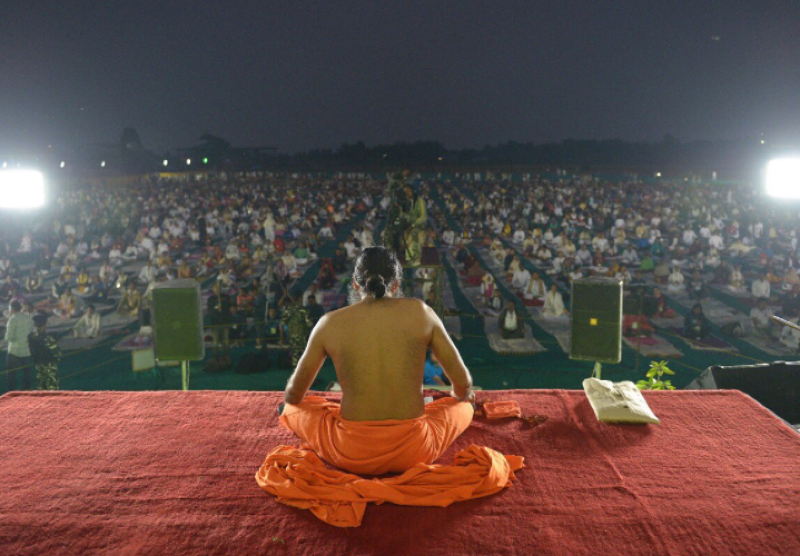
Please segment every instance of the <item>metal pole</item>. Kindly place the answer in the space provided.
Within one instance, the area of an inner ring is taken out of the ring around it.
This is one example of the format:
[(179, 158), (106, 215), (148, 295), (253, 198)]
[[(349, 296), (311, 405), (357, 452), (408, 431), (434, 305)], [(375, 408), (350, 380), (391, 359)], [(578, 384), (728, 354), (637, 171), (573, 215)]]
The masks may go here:
[(190, 372), (189, 361), (181, 361), (182, 381), (182, 389), (187, 392), (189, 388), (189, 376)]

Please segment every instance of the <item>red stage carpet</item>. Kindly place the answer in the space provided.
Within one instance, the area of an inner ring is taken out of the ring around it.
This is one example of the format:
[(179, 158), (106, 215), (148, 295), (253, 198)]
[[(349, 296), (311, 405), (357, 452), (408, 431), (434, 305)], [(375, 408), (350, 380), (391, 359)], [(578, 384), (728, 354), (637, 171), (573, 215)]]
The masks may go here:
[(659, 426), (616, 426), (599, 424), (581, 391), (510, 391), (479, 393), (487, 399), (518, 399), (523, 413), (549, 415), (547, 422), (533, 429), (520, 419), (490, 421), (478, 419), (442, 458), (450, 463), (455, 452), (471, 444), (487, 445), (505, 453), (525, 456), (525, 465), (511, 487), (495, 495), (442, 508), (368, 506), (361, 528), (339, 529), (325, 524), (306, 511), (284, 506), (257, 486), (254, 476), (268, 451), (277, 444), (297, 444), (291, 434), (278, 428), (275, 407), (282, 394), (242, 392), (111, 392), (10, 394), (0, 398), (0, 555), (134, 555), (367, 554), (662, 555), (800, 555), (800, 436), (751, 399), (738, 392), (691, 391), (646, 393), (646, 398), (663, 423)]

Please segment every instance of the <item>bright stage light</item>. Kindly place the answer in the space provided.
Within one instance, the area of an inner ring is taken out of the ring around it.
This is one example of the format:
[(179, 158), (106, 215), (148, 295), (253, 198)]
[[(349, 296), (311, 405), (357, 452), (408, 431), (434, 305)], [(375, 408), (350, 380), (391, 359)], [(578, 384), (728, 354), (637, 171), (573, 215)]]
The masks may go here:
[(163, 161), (163, 166), (168, 166), (168, 161), (169, 160), (165, 159)]
[(186, 164), (189, 165), (191, 165), (191, 159), (189, 158), (186, 159)]
[(766, 175), (766, 193), (771, 196), (779, 198), (790, 199), (800, 199), (800, 158), (784, 158), (780, 159), (773, 159), (767, 164)]
[(33, 170), (15, 170), (0, 171), (0, 207), (16, 209), (37, 208), (45, 204), (45, 192), (44, 177), (40, 172)]

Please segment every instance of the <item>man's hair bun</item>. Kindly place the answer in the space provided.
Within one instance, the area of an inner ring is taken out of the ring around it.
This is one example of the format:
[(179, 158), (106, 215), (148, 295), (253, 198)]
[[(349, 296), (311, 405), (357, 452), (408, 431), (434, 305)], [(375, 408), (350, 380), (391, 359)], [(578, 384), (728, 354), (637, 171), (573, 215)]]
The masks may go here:
[(378, 275), (376, 276), (372, 276), (367, 279), (366, 286), (366, 291), (372, 295), (373, 295), (375, 299), (380, 299), (385, 295), (386, 291), (386, 287), (383, 276)]
[(402, 268), (395, 255), (392, 251), (383, 247), (374, 246), (365, 249), (356, 261), (353, 276), (353, 281), (366, 294), (378, 299), (384, 297), (389, 287), (395, 288), (400, 285), (402, 277)]

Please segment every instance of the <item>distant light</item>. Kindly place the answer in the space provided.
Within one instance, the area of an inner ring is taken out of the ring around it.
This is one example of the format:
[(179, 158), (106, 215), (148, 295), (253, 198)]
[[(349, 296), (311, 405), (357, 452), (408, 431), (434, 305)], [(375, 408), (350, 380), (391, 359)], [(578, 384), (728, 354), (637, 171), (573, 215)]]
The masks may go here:
[(101, 163), (101, 167), (105, 167), (106, 165), (106, 161), (102, 161)]
[(45, 203), (44, 178), (41, 172), (33, 170), (7, 170), (0, 173), (0, 207), (5, 208), (20, 209), (41, 207)]
[(163, 166), (168, 166), (168, 161), (169, 160), (165, 159), (163, 161)]
[(60, 168), (64, 168), (66, 164), (64, 163), (66, 162), (62, 161), (60, 163)]
[(765, 140), (763, 139), (761, 139), (760, 142), (763, 146), (765, 144)]
[(800, 158), (785, 158), (781, 159), (773, 159), (767, 164), (766, 175), (766, 193), (771, 196), (779, 198), (794, 199), (800, 199)]
[(438, 157), (438, 161), (442, 161), (444, 159), (441, 157), (442, 156)]
[(189, 165), (191, 164), (191, 159), (189, 158), (186, 159), (186, 164)]
[(662, 176), (661, 172), (656, 172), (655, 177), (660, 178)]
[(203, 159), (203, 163), (206, 164), (208, 163), (208, 158), (204, 157)]

